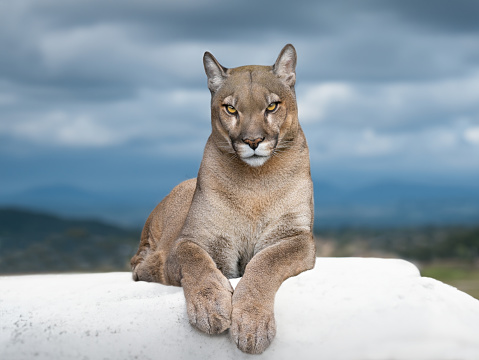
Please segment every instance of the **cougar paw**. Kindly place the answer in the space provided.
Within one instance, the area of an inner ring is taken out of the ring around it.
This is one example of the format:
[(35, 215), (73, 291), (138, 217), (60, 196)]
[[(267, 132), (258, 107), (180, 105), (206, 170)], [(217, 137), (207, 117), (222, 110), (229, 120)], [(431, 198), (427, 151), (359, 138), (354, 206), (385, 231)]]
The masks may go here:
[(187, 293), (185, 288), (185, 293), (188, 315), (190, 324), (202, 331), (209, 334), (218, 334), (228, 329), (231, 325), (232, 295), (233, 291), (231, 287), (226, 287), (219, 283), (215, 282), (209, 282)]
[(265, 309), (252, 306), (244, 308), (234, 308), (232, 314), (232, 322), (230, 330), (230, 336), (240, 350), (247, 353), (254, 354), (261, 354), (270, 344), (274, 338), (276, 333), (276, 328), (275, 324), (274, 313)]

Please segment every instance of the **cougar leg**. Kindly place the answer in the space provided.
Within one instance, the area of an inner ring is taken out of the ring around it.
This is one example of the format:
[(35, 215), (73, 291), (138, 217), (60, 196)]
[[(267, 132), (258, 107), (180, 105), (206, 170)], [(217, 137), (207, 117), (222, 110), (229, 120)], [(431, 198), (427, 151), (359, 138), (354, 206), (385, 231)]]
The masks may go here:
[(315, 257), (315, 250), (312, 235), (308, 233), (284, 239), (277, 243), (264, 249), (255, 255), (246, 267), (244, 275), (236, 287), (232, 300), (232, 320), (230, 335), (240, 350), (249, 353), (257, 354), (261, 353), (269, 346), (275, 335), (276, 329), (274, 315), (274, 298), (277, 291), (284, 280), (314, 267)]
[(168, 259), (167, 266), (168, 275), (172, 277), (168, 280), (173, 284), (180, 284), (183, 288), (186, 301), (188, 315), (190, 324), (202, 331), (211, 334), (221, 333), (230, 327), (231, 322), (232, 300), (233, 289), (230, 283), (217, 267), (210, 255), (202, 248), (194, 242), (186, 240), (180, 240), (175, 249), (173, 256)]

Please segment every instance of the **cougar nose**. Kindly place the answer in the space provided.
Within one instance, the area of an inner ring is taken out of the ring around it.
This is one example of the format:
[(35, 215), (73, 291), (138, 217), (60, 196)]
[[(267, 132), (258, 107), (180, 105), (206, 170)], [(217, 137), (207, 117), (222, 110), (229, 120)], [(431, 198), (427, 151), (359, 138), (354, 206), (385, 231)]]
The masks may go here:
[(254, 150), (258, 147), (258, 145), (266, 138), (262, 137), (264, 138), (258, 138), (251, 140), (253, 139), (246, 139), (248, 138), (243, 139), (243, 142), (247, 144)]

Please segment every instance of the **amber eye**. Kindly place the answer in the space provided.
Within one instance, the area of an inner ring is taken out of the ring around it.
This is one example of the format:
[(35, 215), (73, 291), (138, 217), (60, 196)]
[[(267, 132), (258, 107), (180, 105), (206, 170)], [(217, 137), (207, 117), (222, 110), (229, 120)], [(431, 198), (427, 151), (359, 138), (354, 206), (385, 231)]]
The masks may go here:
[(228, 113), (228, 114), (232, 115), (236, 115), (237, 113), (237, 111), (233, 106), (229, 105), (225, 105), (226, 110)]
[(269, 106), (265, 109), (269, 112), (273, 112), (277, 108), (278, 104), (277, 102), (272, 102), (274, 103), (269, 104)]

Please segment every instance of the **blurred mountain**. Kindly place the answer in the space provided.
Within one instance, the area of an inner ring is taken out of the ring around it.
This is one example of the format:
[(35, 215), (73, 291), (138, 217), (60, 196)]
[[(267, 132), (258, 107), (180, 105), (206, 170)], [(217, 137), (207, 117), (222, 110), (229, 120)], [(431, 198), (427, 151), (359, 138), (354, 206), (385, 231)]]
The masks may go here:
[(466, 201), (470, 199), (479, 199), (479, 188), (469, 188), (446, 186), (429, 185), (412, 183), (390, 182), (383, 182), (353, 191), (349, 194), (356, 202), (365, 204), (370, 203), (376, 204), (383, 203), (389, 203), (393, 202), (398, 203), (412, 201), (428, 201), (432, 200), (457, 201)]
[(154, 191), (148, 192), (140, 190), (135, 192), (114, 192), (104, 193), (89, 191), (76, 187), (64, 185), (37, 187), (13, 194), (0, 196), (0, 206), (5, 206), (27, 208), (39, 211), (44, 211), (64, 216), (80, 218), (94, 218), (111, 223), (126, 227), (134, 227), (141, 228), (149, 213), (156, 205), (161, 200), (164, 195)]
[(316, 226), (320, 228), (351, 226), (368, 226), (375, 227), (437, 225), (470, 224), (479, 224), (479, 187), (441, 186), (390, 181), (392, 182), (383, 182), (351, 190), (346, 190), (338, 188), (319, 182), (319, 186), (315, 186), (315, 210)]
[[(379, 183), (354, 189), (344, 189), (323, 181), (314, 180), (315, 198), (316, 226), (320, 228), (350, 226), (371, 226), (375, 227), (390, 226), (472, 224), (479, 222), (479, 187), (442, 186), (392, 181)], [(152, 209), (172, 188), (160, 185), (155, 189), (140, 189), (103, 193), (98, 193), (70, 186), (58, 185), (59, 186), (40, 187), (9, 195), (0, 196), (0, 206), (16, 206), (54, 213), (64, 216), (82, 218), (86, 217), (98, 219), (125, 227), (141, 228)]]
[(2, 243), (2, 248), (9, 247), (17, 247), (20, 239), (27, 242), (34, 241), (33, 238), (45, 237), (53, 232), (60, 233), (65, 233), (72, 229), (82, 229), (85, 233), (89, 233), (102, 236), (107, 235), (119, 236), (132, 231), (131, 229), (126, 229), (122, 228), (95, 220), (75, 220), (62, 218), (54, 215), (16, 208), (0, 208), (0, 236), (17, 236), (18, 240), (13, 243)]

